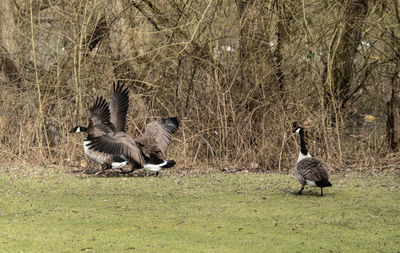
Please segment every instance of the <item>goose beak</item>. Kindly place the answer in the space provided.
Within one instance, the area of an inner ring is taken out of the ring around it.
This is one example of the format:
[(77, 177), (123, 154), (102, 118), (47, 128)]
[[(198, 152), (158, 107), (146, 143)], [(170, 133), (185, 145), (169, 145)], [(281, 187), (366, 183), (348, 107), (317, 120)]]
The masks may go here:
[(292, 132), (295, 133), (297, 129), (297, 122), (293, 122), (292, 125)]

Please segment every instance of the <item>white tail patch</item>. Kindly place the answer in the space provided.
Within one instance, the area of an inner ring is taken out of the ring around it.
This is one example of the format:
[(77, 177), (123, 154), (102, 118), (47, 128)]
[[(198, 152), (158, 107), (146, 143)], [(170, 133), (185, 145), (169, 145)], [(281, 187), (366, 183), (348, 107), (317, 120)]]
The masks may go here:
[(306, 184), (310, 186), (316, 186), (316, 183), (315, 182), (310, 180), (306, 180)]
[(127, 162), (125, 161), (123, 162), (113, 162), (111, 165), (113, 169), (120, 169), (127, 165)]
[(147, 164), (143, 167), (146, 171), (147, 170), (151, 171), (156, 172), (162, 169), (161, 168), (161, 167), (166, 165), (167, 163), (167, 161), (162, 162), (164, 163), (158, 164)]

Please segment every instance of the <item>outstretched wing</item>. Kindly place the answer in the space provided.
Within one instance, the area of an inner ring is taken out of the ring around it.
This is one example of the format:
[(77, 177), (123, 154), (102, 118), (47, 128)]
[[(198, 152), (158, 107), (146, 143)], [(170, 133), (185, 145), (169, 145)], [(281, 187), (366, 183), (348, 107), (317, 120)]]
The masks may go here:
[(106, 101), (103, 97), (99, 96), (101, 97), (97, 97), (94, 103), (92, 108), (92, 112), (89, 120), (89, 124), (88, 128), (90, 129), (93, 126), (95, 126), (101, 123), (106, 124), (110, 122), (110, 113), (108, 105)]
[(115, 127), (117, 131), (120, 131), (125, 132), (126, 117), (129, 105), (129, 93), (128, 88), (124, 88), (124, 83), (118, 80), (117, 85), (114, 81), (113, 84), (113, 95), (111, 99), (109, 107), (111, 115), (110, 121)]
[(134, 140), (125, 132), (114, 132), (108, 133), (91, 139), (88, 145), (89, 149), (119, 156), (123, 156), (129, 163), (135, 166), (143, 167), (145, 163), (144, 159), (139, 149), (136, 145)]
[(172, 134), (176, 132), (179, 126), (179, 122), (176, 116), (171, 118), (164, 118), (153, 121), (147, 124), (144, 134), (139, 138), (138, 137), (137, 142), (141, 143), (144, 145), (154, 145), (161, 151), (164, 156), (171, 140)]

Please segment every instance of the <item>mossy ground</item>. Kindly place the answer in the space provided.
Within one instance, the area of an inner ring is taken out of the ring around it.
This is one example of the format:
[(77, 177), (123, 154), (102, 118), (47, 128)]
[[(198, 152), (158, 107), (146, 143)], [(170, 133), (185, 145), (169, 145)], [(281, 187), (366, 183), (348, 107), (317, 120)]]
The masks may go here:
[(250, 173), (246, 174), (217, 173), (204, 175), (170, 175), (158, 177), (123, 177), (103, 178), (66, 173), (56, 170), (39, 169), (40, 173), (17, 171), (10, 172), (3, 168), (0, 172), (0, 252), (285, 252), (398, 252), (400, 248), (400, 174), (395, 172), (370, 175), (357, 174), (331, 175), (332, 188), (326, 189), (324, 198), (319, 196), (319, 189), (305, 190), (302, 196), (294, 194), (300, 187), (293, 175), (267, 174)]

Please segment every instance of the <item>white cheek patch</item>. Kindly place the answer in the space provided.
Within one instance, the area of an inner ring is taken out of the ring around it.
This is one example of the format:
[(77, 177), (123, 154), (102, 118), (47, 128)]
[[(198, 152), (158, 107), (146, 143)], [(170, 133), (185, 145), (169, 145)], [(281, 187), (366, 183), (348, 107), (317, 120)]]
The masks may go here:
[(81, 131), (80, 127), (78, 127), (75, 132), (81, 132)]
[(306, 184), (310, 186), (316, 186), (316, 183), (315, 182), (310, 180), (306, 180)]

